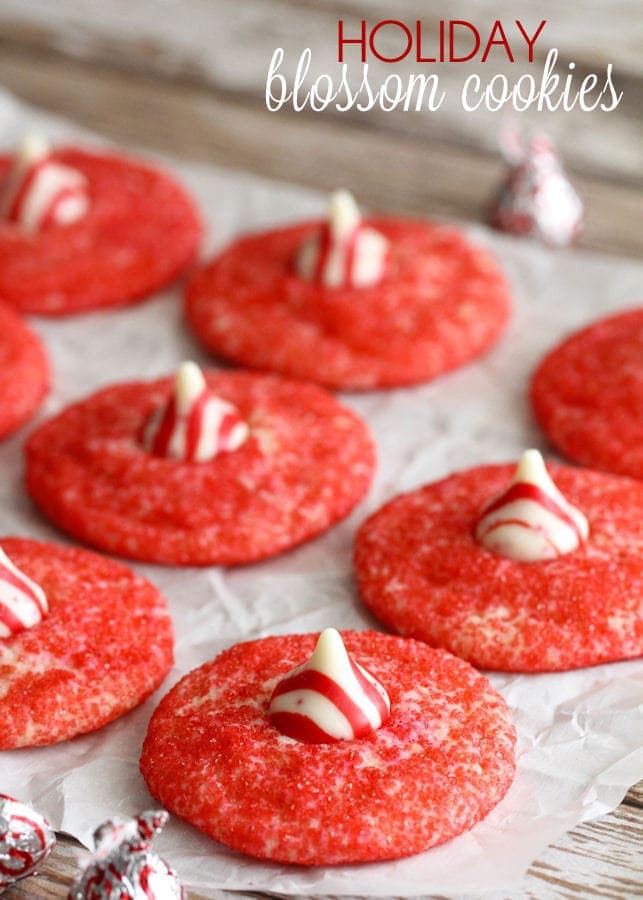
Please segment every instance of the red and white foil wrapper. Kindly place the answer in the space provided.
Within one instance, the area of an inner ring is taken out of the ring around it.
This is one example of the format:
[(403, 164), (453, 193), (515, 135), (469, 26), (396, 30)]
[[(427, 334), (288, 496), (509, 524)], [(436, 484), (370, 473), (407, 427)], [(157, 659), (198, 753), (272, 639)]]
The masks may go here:
[(95, 853), (81, 877), (71, 888), (67, 900), (145, 900), (186, 900), (187, 896), (174, 871), (155, 853), (150, 849), (153, 836), (163, 828), (170, 816), (164, 811), (150, 811), (131, 819), (111, 819), (102, 824), (94, 833)]
[(292, 670), (276, 685), (271, 696), (268, 713), (272, 724), (283, 734), (298, 741), (310, 743), (328, 743), (364, 737), (379, 728), (389, 716), (390, 702), (386, 690), (372, 675), (350, 658), (340, 634), (335, 629), (327, 628), (320, 636), (312, 656), (308, 661)]
[(519, 462), (512, 482), (505, 492), (490, 502), (484, 509), (475, 529), (476, 540), (490, 551), (515, 561), (524, 562), (546, 561), (577, 550), (588, 537), (589, 529), (587, 520), (581, 511), (570, 504), (553, 482), (538, 451), (532, 449), (524, 452)]
[(348, 191), (337, 191), (331, 195), (327, 220), (318, 233), (314, 235), (299, 249), (295, 262), (295, 269), (301, 278), (328, 288), (366, 288), (374, 285), (382, 280), (387, 266), (389, 251), (389, 242), (380, 232), (364, 224), (353, 196)]
[(491, 206), (489, 222), (499, 229), (518, 236), (529, 236), (555, 247), (562, 247), (571, 243), (580, 231), (583, 215), (583, 204), (580, 197), (570, 182), (552, 145), (546, 136), (539, 134), (524, 143), (513, 129), (502, 136), (503, 151), (511, 167), (510, 171)]
[(180, 366), (176, 376), (172, 395), (166, 403), (152, 414), (143, 431), (142, 441), (146, 450), (152, 454), (185, 462), (207, 462), (223, 452), (231, 452), (239, 448), (249, 436), (249, 428), (235, 407), (230, 403), (216, 396), (208, 387), (200, 368), (194, 362), (185, 362)]
[(47, 820), (24, 804), (8, 796), (0, 794), (0, 893), (19, 880), (32, 874), (36, 869), (48, 856), (54, 848), (56, 841), (55, 835)]
[(70, 225), (85, 215), (89, 207), (87, 183), (82, 173), (55, 160), (46, 144), (40, 140), (32, 138), (25, 141), (15, 156), (10, 170), (0, 185), (0, 216), (17, 225), (26, 233), (34, 234), (53, 226)]
[(0, 546), (0, 640), (8, 638), (38, 624), (44, 617), (48, 610), (48, 602), (45, 594), (41, 587), (18, 569)]

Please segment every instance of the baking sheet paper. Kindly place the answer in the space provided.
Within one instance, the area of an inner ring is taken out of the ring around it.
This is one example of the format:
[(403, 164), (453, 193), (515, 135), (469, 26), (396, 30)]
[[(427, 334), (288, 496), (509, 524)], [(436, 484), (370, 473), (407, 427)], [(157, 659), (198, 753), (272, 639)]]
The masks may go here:
[[(524, 395), (528, 377), (543, 352), (569, 331), (602, 314), (639, 303), (643, 264), (574, 251), (554, 252), (472, 226), (472, 235), (494, 248), (509, 273), (515, 292), (515, 316), (501, 343), (484, 359), (425, 387), (342, 397), (368, 420), (377, 440), (380, 467), (372, 491), (351, 517), (318, 540), (272, 561), (233, 570), (133, 566), (164, 590), (176, 627), (176, 666), (159, 693), (136, 711), (94, 734), (48, 748), (0, 753), (0, 789), (32, 804), (60, 829), (88, 844), (94, 827), (108, 816), (133, 814), (154, 805), (138, 772), (139, 748), (156, 701), (180, 676), (236, 641), (263, 635), (334, 627), (378, 627), (357, 601), (351, 577), (351, 547), (355, 530), (368, 514), (393, 495), (470, 465), (514, 459), (527, 445), (549, 449), (531, 417)], [(534, 676), (490, 675), (513, 709), (519, 736), (518, 772), (509, 794), (474, 831), (421, 855), (394, 863), (308, 870), (254, 862), (206, 839), (190, 827), (174, 820), (158, 841), (158, 847), (188, 885), (211, 897), (222, 888), (300, 894), (398, 895), (480, 892), (515, 886), (532, 860), (565, 830), (616, 807), (630, 785), (643, 776), (643, 660), (566, 673)], [(39, 419), (110, 381), (164, 375), (186, 357), (207, 363), (182, 324), (179, 289), (172, 289), (135, 308), (53, 321), (35, 319), (33, 325), (48, 343), (54, 368), (54, 386)], [(204, 250), (207, 254), (237, 233), (320, 212), (326, 201), (314, 192), (211, 167), (168, 162), (199, 200), (210, 227)], [(41, 519), (22, 490), (22, 444), (29, 427), (0, 446), (0, 533), (66, 540)], [(8, 148), (28, 132), (41, 131), (58, 141), (84, 132), (25, 106), (0, 93), (0, 135)]]

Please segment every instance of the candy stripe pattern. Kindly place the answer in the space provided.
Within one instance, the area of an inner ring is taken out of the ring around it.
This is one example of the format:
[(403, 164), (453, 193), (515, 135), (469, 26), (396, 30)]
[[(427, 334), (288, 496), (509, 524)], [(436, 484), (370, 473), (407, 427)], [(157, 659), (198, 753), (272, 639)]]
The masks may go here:
[(147, 900), (185, 900), (186, 895), (174, 871), (149, 848), (155, 834), (161, 831), (169, 817), (166, 811), (150, 811), (132, 819), (125, 820), (113, 819), (105, 822), (94, 831), (95, 855), (80, 879), (69, 891), (68, 900), (124, 900), (128, 898), (139, 898)]
[(4, 551), (0, 547), (0, 639), (8, 638), (36, 625), (41, 621), (48, 611), (48, 602), (45, 594), (41, 587), (30, 579), (15, 566)]
[(144, 430), (143, 443), (147, 450), (154, 455), (187, 462), (204, 462), (214, 459), (219, 453), (235, 451), (244, 443), (249, 434), (248, 426), (233, 405), (215, 396), (207, 387), (204, 377), (198, 366), (191, 362), (185, 362), (180, 367), (176, 377), (173, 395), (163, 407), (152, 414)]
[(390, 701), (385, 690), (374, 677), (349, 657), (340, 634), (334, 629), (326, 629), (320, 636), (313, 654), (308, 662), (295, 668), (275, 687), (270, 700), (269, 715), (271, 722), (282, 734), (299, 741), (309, 743), (327, 743), (364, 737), (380, 727), (390, 715)]
[(70, 167), (56, 162), (52, 157), (47, 145), (35, 139), (26, 140), (16, 156), (13, 166), (0, 191), (0, 213), (8, 220), (17, 224), (27, 233), (36, 233), (53, 225), (65, 225), (73, 223), (86, 214), (89, 206), (86, 179), (81, 173)]
[(516, 235), (529, 235), (553, 246), (565, 246), (571, 243), (580, 231), (583, 214), (583, 205), (579, 196), (567, 178), (550, 142), (544, 135), (535, 135), (526, 146), (517, 136), (512, 137), (513, 149), (506, 153), (513, 165), (509, 175), (491, 209), (491, 222), (500, 229)]
[(521, 458), (513, 481), (508, 490), (486, 507), (475, 529), (475, 536), (479, 543), (494, 553), (516, 561), (527, 562), (548, 560), (576, 550), (588, 537), (589, 527), (585, 516), (565, 499), (550, 478), (541, 455), (537, 450), (527, 450)]
[(8, 796), (0, 794), (0, 893), (18, 880), (32, 874), (36, 868), (51, 852), (56, 842), (55, 835), (48, 822), (41, 816), (30, 808)]
[(347, 191), (337, 191), (331, 196), (328, 220), (322, 228), (320, 233), (305, 243), (297, 255), (296, 270), (302, 278), (330, 288), (364, 288), (380, 282), (384, 274), (388, 256), (388, 241), (381, 233), (363, 224), (354, 199)]

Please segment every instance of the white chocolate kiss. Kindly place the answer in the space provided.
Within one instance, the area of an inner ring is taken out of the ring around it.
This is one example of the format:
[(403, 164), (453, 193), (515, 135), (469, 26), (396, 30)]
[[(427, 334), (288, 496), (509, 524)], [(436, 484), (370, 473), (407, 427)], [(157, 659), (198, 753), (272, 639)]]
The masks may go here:
[(34, 136), (25, 139), (15, 155), (12, 167), (0, 186), (0, 215), (19, 225), (26, 233), (36, 233), (46, 224), (67, 225), (76, 221), (86, 214), (89, 204), (86, 179), (81, 173), (71, 167), (57, 162), (50, 158), (50, 148), (43, 139)]
[(4, 551), (0, 547), (0, 638), (6, 638), (38, 624), (44, 617), (48, 610), (48, 601), (42, 588), (17, 568)]
[(204, 462), (214, 459), (220, 452), (230, 452), (239, 448), (249, 436), (248, 426), (234, 405), (216, 396), (208, 387), (202, 372), (194, 362), (181, 363), (175, 378), (173, 393), (169, 400), (150, 415), (143, 434), (143, 445), (149, 453), (183, 461)]
[(349, 192), (341, 190), (331, 194), (327, 221), (323, 229), (304, 243), (298, 252), (295, 265), (298, 276), (309, 281), (316, 281), (329, 288), (349, 287), (364, 288), (377, 284), (384, 275), (388, 253), (389, 242), (379, 231), (361, 224), (361, 217), (354, 198)]
[(484, 510), (475, 530), (476, 540), (490, 551), (513, 560), (522, 562), (545, 561), (576, 550), (589, 534), (588, 522), (582, 512), (570, 504), (556, 486), (547, 472), (543, 458), (539, 451), (532, 449), (524, 452), (519, 462), (513, 479), (507, 491), (490, 503)]
[[(290, 671), (276, 687), (269, 705), (269, 714), (277, 728), (296, 739), (318, 742), (348, 740), (363, 736), (379, 728), (388, 717), (390, 709), (390, 700), (384, 687), (362, 667), (351, 660), (339, 632), (332, 628), (326, 628), (319, 637), (314, 652), (307, 662)], [(301, 720), (293, 725), (280, 718), (280, 714), (293, 714)], [(324, 735), (313, 738), (304, 736), (311, 727)], [(316, 684), (314, 673), (319, 673), (326, 677)], [(300, 686), (302, 676), (311, 678), (306, 686)]]

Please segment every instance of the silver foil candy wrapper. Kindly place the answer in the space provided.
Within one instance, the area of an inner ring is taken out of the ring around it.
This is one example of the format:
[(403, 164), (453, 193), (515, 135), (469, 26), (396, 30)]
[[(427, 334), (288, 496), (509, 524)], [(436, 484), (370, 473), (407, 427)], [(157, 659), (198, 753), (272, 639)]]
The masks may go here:
[(496, 228), (515, 235), (533, 237), (551, 246), (560, 247), (569, 245), (578, 236), (583, 218), (583, 204), (580, 197), (568, 179), (560, 161), (549, 139), (544, 134), (537, 134), (525, 141), (514, 132), (506, 132), (501, 139), (502, 150), (511, 167), (508, 175), (491, 205), (489, 219)]
[(186, 900), (186, 895), (174, 871), (155, 853), (150, 849), (153, 836), (163, 828), (170, 816), (164, 811), (148, 811), (133, 819), (110, 819), (98, 827), (94, 833), (95, 852), (81, 877), (69, 891), (68, 900), (127, 900)]
[(56, 841), (55, 835), (47, 820), (24, 804), (8, 796), (0, 794), (0, 893), (15, 882), (32, 874), (40, 864), (44, 861), (54, 848)]

